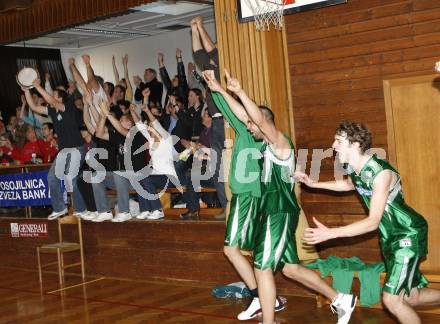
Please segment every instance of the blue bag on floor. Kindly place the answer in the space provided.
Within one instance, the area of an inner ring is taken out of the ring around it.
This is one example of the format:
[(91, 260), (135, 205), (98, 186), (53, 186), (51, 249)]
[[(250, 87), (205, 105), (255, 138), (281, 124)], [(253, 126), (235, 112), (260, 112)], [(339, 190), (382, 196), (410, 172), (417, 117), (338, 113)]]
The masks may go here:
[(251, 295), (249, 290), (246, 285), (242, 282), (236, 282), (227, 285), (219, 286), (213, 288), (212, 290), (212, 294), (214, 297), (221, 298), (235, 298), (239, 299), (241, 298), (250, 297)]

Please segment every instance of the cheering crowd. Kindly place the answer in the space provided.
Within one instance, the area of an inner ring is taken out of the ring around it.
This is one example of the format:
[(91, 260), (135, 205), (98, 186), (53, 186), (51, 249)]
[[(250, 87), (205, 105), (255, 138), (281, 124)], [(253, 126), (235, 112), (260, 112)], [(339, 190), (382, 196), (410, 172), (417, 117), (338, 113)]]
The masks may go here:
[[(177, 74), (172, 79), (166, 70), (164, 54), (158, 53), (158, 74), (154, 68), (146, 68), (142, 78), (135, 74), (130, 81), (128, 55), (122, 56), (123, 78), (119, 74), (114, 56), (112, 62), (115, 82), (104, 80), (94, 72), (91, 57), (86, 54), (82, 56), (82, 62), (76, 62), (72, 57), (68, 62), (73, 78), (67, 85), (51, 85), (50, 70), (45, 75), (43, 80), (38, 79), (33, 82), (33, 90), (23, 88), (22, 105), (16, 109), (16, 116), (10, 117), (6, 125), (0, 123), (0, 163), (4, 165), (51, 163), (48, 179), (53, 212), (49, 215), (49, 219), (55, 219), (67, 213), (59, 180), (64, 177), (67, 186), (72, 190), (75, 215), (86, 220), (123, 222), (132, 218), (130, 211), (130, 189), (136, 189), (140, 212), (135, 216), (139, 219), (160, 219), (165, 216), (157, 192), (172, 187), (182, 189), (184, 202), (188, 211), (181, 215), (181, 219), (198, 219), (200, 203), (221, 207), (221, 211), (215, 218), (224, 220), (227, 201), (223, 182), (219, 180), (220, 159), (224, 144), (224, 128), (223, 117), (213, 102), (210, 92), (193, 63), (189, 63), (186, 72), (181, 49), (176, 49)], [(215, 45), (204, 28), (202, 17), (196, 17), (191, 22), (193, 57), (200, 70), (215, 69), (218, 76), (218, 53)], [(116, 190), (117, 210), (113, 213), (107, 195), (108, 188)], [(216, 188), (216, 195), (199, 194), (200, 186)], [(192, 180), (196, 174), (208, 174), (197, 187)], [(84, 77), (78, 70), (77, 64), (84, 64), (88, 73)]]

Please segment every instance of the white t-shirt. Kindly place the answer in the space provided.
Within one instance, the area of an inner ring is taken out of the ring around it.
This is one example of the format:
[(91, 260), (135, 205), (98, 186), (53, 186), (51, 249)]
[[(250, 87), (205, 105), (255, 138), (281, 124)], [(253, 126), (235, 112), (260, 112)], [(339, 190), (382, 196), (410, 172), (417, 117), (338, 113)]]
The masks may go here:
[(136, 126), (141, 133), (146, 137), (149, 143), (149, 152), (151, 159), (153, 170), (152, 174), (161, 175), (170, 175), (177, 178), (177, 175), (174, 167), (173, 154), (174, 147), (172, 137), (161, 125), (157, 119), (152, 123), (152, 127), (160, 134), (161, 138), (159, 142), (155, 142), (155, 139), (151, 137), (147, 129), (147, 126), (141, 122), (136, 123)]
[[(108, 99), (106, 94), (102, 86), (100, 85), (99, 84), (99, 89), (97, 93), (93, 88), (92, 90), (92, 102), (94, 107), (90, 107), (90, 109), (96, 109), (96, 110), (99, 114), (101, 110), (99, 106), (99, 102), (102, 100), (106, 102), (108, 102)], [(92, 124), (95, 128), (98, 121), (95, 121), (91, 112), (89, 110), (91, 124)]]

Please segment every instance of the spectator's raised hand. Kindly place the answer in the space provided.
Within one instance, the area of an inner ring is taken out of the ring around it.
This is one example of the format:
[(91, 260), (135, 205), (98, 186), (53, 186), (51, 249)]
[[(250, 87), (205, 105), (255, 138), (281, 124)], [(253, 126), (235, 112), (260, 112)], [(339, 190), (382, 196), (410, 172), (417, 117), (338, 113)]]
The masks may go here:
[(129, 110), (131, 111), (129, 112), (136, 112), (136, 105), (134, 104), (130, 104)]
[(227, 70), (225, 68), (225, 73), (227, 84), (227, 89), (235, 93), (239, 92), (242, 89), (239, 81), (238, 80), (238, 79), (231, 77), (231, 76)]
[(83, 55), (82, 54), (82, 59), (84, 63), (84, 64), (89, 65), (91, 60), (89, 55), (87, 54)]
[(75, 63), (75, 59), (72, 57), (68, 59), (68, 62), (69, 66), (72, 65), (76, 64)]
[(141, 110), (146, 113), (147, 113), (147, 112), (149, 109), (148, 105), (146, 104), (142, 104), (141, 106)]
[(176, 50), (176, 58), (181, 58), (182, 56), (182, 50), (178, 48)]
[(32, 83), (33, 86), (36, 87), (40, 86), (41, 82), (39, 77), (37, 77)]
[(142, 92), (143, 97), (147, 99), (149, 98), (150, 94), (151, 93), (149, 88), (145, 88)]
[(195, 22), (198, 27), (202, 27), (203, 25), (203, 18), (202, 16), (198, 16), (194, 18)]
[(127, 66), (128, 64), (128, 54), (125, 54), (122, 58), (122, 62), (124, 66)]
[(136, 76), (133, 76), (133, 81), (136, 87), (139, 88), (142, 81), (142, 80), (138, 75), (134, 75)]
[(158, 63), (160, 67), (164, 66), (164, 54), (162, 53), (158, 53)]
[(213, 70), (207, 70), (203, 72), (203, 77), (211, 91), (218, 92), (219, 92), (223, 89), (218, 81), (216, 80), (215, 75)]

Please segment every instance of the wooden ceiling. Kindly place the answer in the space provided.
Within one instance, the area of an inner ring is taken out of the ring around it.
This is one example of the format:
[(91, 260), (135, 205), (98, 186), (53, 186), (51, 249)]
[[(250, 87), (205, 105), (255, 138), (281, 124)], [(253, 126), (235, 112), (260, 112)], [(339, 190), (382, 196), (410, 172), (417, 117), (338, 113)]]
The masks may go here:
[(51, 32), (56, 31), (87, 22), (95, 21), (98, 18), (114, 16), (124, 12), (133, 7), (153, 2), (156, 0), (2, 0), (0, 6), (0, 44), (4, 45), (31, 38)]

